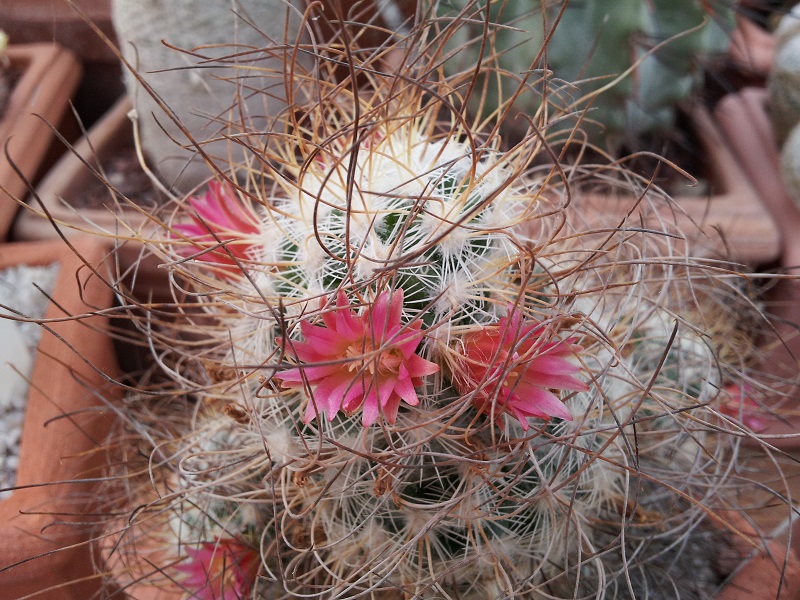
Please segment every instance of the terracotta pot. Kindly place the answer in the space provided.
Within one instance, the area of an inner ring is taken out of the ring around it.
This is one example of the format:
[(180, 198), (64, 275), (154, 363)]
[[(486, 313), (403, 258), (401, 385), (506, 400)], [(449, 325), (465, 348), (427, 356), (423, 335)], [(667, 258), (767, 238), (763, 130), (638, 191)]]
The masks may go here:
[[(797, 275), (800, 264), (800, 212), (787, 193), (781, 178), (778, 148), (767, 111), (768, 95), (764, 88), (747, 88), (720, 101), (715, 110), (715, 115), (737, 157), (742, 170), (757, 189), (766, 211), (770, 213), (778, 227), (777, 235), (780, 242), (780, 265), (789, 275)], [(800, 337), (797, 332), (797, 326), (800, 322), (800, 279), (793, 277), (781, 280), (771, 291), (765, 302), (768, 311), (772, 314), (777, 334), (783, 342), (768, 347), (762, 368), (771, 385), (775, 385), (774, 381), (797, 377), (800, 354)], [(762, 438), (771, 444), (783, 448), (800, 447), (800, 404), (796, 399), (800, 390), (796, 384), (787, 384), (778, 390), (784, 396), (772, 399), (778, 413), (762, 433)]]
[(29, 188), (25, 180), (34, 181), (42, 161), (54, 137), (51, 126), (57, 126), (64, 116), (81, 76), (81, 66), (73, 54), (60, 46), (51, 44), (10, 45), (7, 51), (13, 68), (22, 71), (22, 75), (13, 91), (6, 111), (0, 119), (0, 147), (4, 148), (0, 156), (0, 240), (5, 239), (13, 219), (19, 207), (18, 201), (24, 199)]
[[(168, 287), (166, 271), (158, 268), (158, 261), (153, 257), (142, 258), (144, 249), (140, 243), (127, 240), (135, 231), (147, 236), (148, 229), (155, 229), (146, 215), (134, 206), (121, 199), (117, 203), (109, 192), (105, 193), (105, 207), (74, 207), (90, 188), (98, 186), (98, 177), (91, 171), (99, 166), (100, 158), (112, 155), (116, 149), (134, 146), (132, 124), (128, 116), (132, 103), (124, 96), (77, 142), (72, 150), (66, 152), (37, 186), (35, 197), (30, 199), (28, 208), (19, 215), (13, 229), (13, 238), (19, 240), (57, 239), (62, 235), (72, 238), (88, 233), (105, 237), (110, 241), (117, 240), (116, 254), (121, 273), (130, 273), (124, 280), (141, 297), (147, 297), (153, 292), (157, 297), (165, 294)], [(156, 188), (152, 187), (147, 191), (157, 197)]]
[(125, 97), (120, 100), (67, 152), (60, 159), (46, 175), (36, 188), (36, 197), (29, 200), (30, 210), (20, 215), (14, 229), (15, 236), (24, 239), (55, 239), (60, 237), (47, 215), (59, 225), (63, 234), (73, 238), (87, 233), (108, 235), (125, 234), (127, 230), (121, 225), (120, 220), (137, 231), (143, 226), (147, 219), (130, 207), (115, 202), (110, 193), (106, 194), (103, 207), (87, 207), (73, 208), (88, 186), (98, 181), (98, 176), (91, 171), (99, 168), (100, 160), (120, 147), (133, 146), (132, 124), (127, 115), (131, 108), (131, 102)]
[(776, 223), (763, 209), (759, 197), (743, 173), (708, 111), (698, 106), (691, 113), (691, 120), (708, 164), (709, 179), (713, 188), (713, 195), (676, 195), (674, 206), (666, 205), (657, 213), (637, 207), (638, 197), (622, 193), (615, 195), (584, 194), (576, 195), (573, 201), (575, 208), (591, 226), (601, 224), (617, 226), (625, 219), (627, 223), (662, 230), (665, 224), (680, 235), (687, 235), (692, 243), (693, 257), (722, 258), (751, 265), (770, 263), (779, 257)]
[[(12, 35), (12, 41), (17, 44), (30, 43), (55, 42), (73, 52), (83, 64), (84, 74), (74, 98), (75, 110), (85, 122), (95, 122), (124, 91), (120, 62), (115, 50), (116, 40), (110, 13), (110, 0), (23, 0), (3, 0), (0, 4), (0, 28)], [(97, 27), (110, 42), (110, 44), (94, 31), (93, 27)], [(74, 130), (75, 138), (81, 133)]]
[(750, 74), (765, 78), (769, 72), (776, 52), (776, 42), (773, 36), (767, 31), (741, 13), (737, 13), (737, 28), (733, 31), (729, 48), (729, 55), (731, 60), (737, 68), (741, 69)]
[(800, 221), (800, 211), (789, 198), (781, 178), (779, 152), (768, 114), (768, 94), (766, 88), (746, 88), (737, 93), (726, 96), (715, 106), (714, 115), (735, 155), (739, 166), (757, 191), (765, 207), (774, 218), (781, 236), (781, 259), (784, 264), (800, 264), (800, 240), (796, 235)]
[(114, 412), (105, 404), (118, 396), (120, 389), (109, 380), (118, 376), (112, 340), (106, 332), (107, 318), (97, 314), (81, 319), (60, 319), (67, 315), (86, 314), (110, 307), (113, 300), (112, 290), (83, 264), (102, 266), (108, 248), (83, 238), (75, 243), (78, 256), (61, 242), (7, 244), (0, 246), (0, 269), (17, 264), (42, 265), (59, 263), (59, 270), (45, 318), (52, 320), (43, 331), (35, 359), (22, 434), (16, 488), (7, 499), (0, 501), (0, 588), (3, 598), (15, 598), (38, 593), (40, 598), (86, 600), (100, 589), (100, 576), (94, 573), (92, 532), (86, 523), (92, 520), (94, 483), (90, 478), (100, 476), (104, 455), (98, 451), (114, 419)]
[[(793, 600), (800, 597), (800, 555), (797, 550), (800, 546), (800, 530), (793, 532), (791, 541), (787, 533), (791, 520), (777, 529), (766, 541), (762, 540), (755, 530), (740, 516), (734, 513), (726, 517), (729, 522), (733, 523), (742, 534), (741, 538), (733, 540), (731, 558), (738, 565), (732, 568), (731, 575), (720, 593), (716, 596), (716, 600)], [(740, 563), (739, 556), (751, 555), (747, 560)]]
[[(116, 57), (109, 47), (95, 34), (78, 11), (72, 8), (66, 0), (4, 0), (0, 5), (0, 28), (8, 32), (13, 32), (14, 43), (28, 43), (44, 41), (54, 41), (74, 52), (82, 61), (105, 62), (115, 61)], [(110, 0), (72, 0), (77, 8), (109, 37), (113, 37), (110, 15)]]

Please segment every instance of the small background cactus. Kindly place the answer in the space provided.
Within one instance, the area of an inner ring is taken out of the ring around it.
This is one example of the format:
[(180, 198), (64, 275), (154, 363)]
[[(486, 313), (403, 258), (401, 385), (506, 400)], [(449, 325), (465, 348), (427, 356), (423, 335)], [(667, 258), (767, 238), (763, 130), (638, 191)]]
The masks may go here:
[[(552, 128), (571, 131), (581, 116), (580, 127), (590, 141), (615, 154), (624, 143), (633, 148), (644, 134), (667, 131), (674, 126), (677, 106), (696, 92), (703, 79), (703, 64), (728, 49), (730, 31), (734, 29), (735, 0), (708, 2), (697, 0), (660, 1), (624, 0), (617, 2), (596, 2), (580, 0), (534, 3), (520, 1), (477, 3), (458, 0), (436, 3), (439, 15), (452, 18), (460, 12), (471, 15), (470, 26), (462, 26), (451, 51), (457, 54), (451, 64), (466, 67), (478, 61), (479, 44), (461, 44), (468, 37), (480, 37), (484, 23), (503, 25), (493, 29), (483, 57), (491, 66), (495, 63), (510, 75), (498, 89), (503, 95), (485, 103), (490, 110), (513, 97), (519, 81), (525, 79), (529, 88), (513, 100), (513, 111), (531, 116), (546, 98)], [(558, 121), (563, 115), (568, 119), (559, 126)]]

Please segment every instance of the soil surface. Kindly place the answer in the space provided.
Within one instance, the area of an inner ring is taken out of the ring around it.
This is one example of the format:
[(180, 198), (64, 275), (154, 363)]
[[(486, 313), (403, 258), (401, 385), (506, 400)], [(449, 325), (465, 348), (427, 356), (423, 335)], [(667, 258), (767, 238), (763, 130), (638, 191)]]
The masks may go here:
[[(153, 208), (162, 203), (162, 198), (139, 163), (133, 143), (117, 147), (102, 157), (100, 170), (105, 176), (109, 184), (121, 195), (120, 202), (124, 202), (123, 197), (145, 208)], [(115, 200), (105, 182), (93, 177), (79, 197), (70, 198), (70, 202), (74, 208), (99, 209), (112, 204)]]

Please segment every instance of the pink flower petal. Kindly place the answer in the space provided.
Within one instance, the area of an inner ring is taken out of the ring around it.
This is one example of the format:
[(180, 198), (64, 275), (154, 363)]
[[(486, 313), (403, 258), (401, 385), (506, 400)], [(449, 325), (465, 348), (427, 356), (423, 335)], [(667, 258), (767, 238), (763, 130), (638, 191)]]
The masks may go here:
[(572, 420), (572, 416), (565, 406), (561, 399), (551, 392), (535, 385), (531, 385), (521, 379), (517, 386), (512, 390), (509, 402), (522, 411), (534, 416), (546, 419), (553, 417), (557, 417), (566, 420)]
[(570, 362), (563, 357), (552, 354), (544, 354), (534, 355), (529, 358), (524, 356), (523, 360), (529, 360), (530, 369), (543, 373), (554, 375), (571, 375), (580, 371), (580, 367)]
[(355, 340), (364, 336), (365, 330), (364, 324), (359, 321), (349, 309), (349, 304), (343, 292), (339, 292), (338, 310), (336, 311), (335, 320), (335, 327), (339, 335), (348, 340)]
[[(302, 384), (306, 379), (302, 374), (302, 370), (299, 368), (292, 368), (281, 371), (280, 378), (284, 384)], [(285, 386), (286, 387), (296, 387), (295, 385)]]
[(415, 351), (423, 336), (420, 322), (405, 326), (401, 323), (403, 292), (399, 290), (379, 293), (372, 306), (365, 307), (360, 315), (355, 314), (342, 290), (337, 293), (335, 309), (323, 309), (321, 326), (303, 320), (299, 326), (305, 341), (286, 344), (287, 351), (299, 364), (279, 372), (276, 376), (287, 389), (306, 383), (311, 388), (317, 407), (307, 406), (303, 419), (307, 422), (323, 411), (332, 420), (340, 410), (350, 414), (361, 408), (364, 427), (373, 424), (382, 413), (389, 423), (393, 423), (402, 400), (413, 406), (419, 402), (414, 386), (422, 385), (424, 377), (438, 371), (437, 365), (418, 356)]
[(312, 349), (321, 354), (328, 351), (327, 345), (341, 345), (341, 337), (336, 330), (318, 326), (312, 325), (304, 321), (301, 324), (301, 330), (306, 341), (301, 347)]
[(378, 404), (377, 389), (375, 385), (373, 384), (364, 399), (362, 407), (362, 425), (365, 427), (372, 425), (377, 419), (380, 413)]
[(385, 322), (390, 324), (399, 325), (401, 321), (404, 297), (404, 293), (402, 287), (395, 290), (391, 290), (384, 295), (386, 298), (391, 297), (391, 301), (389, 305), (389, 313)]
[(454, 372), (454, 385), (461, 395), (470, 394), (476, 407), (483, 413), (497, 415), (507, 410), (517, 417), (524, 428), (528, 428), (527, 417), (547, 419), (554, 417), (571, 420), (572, 416), (558, 396), (550, 390), (557, 389), (586, 392), (590, 386), (572, 375), (582, 369), (568, 360), (575, 352), (582, 350), (571, 337), (566, 341), (548, 339), (554, 332), (536, 322), (522, 324), (521, 312), (509, 306), (509, 313), (496, 324), (467, 334), (462, 341), (463, 354)]
[(546, 388), (554, 388), (575, 391), (586, 391), (590, 388), (586, 383), (572, 376), (560, 375), (554, 375), (547, 373), (543, 373), (542, 372), (526, 370), (526, 379), (535, 380), (537, 385)]
[(340, 377), (333, 376), (321, 380), (313, 389), (312, 395), (317, 406), (317, 410), (326, 413), (330, 422), (334, 419), (339, 411), (345, 394), (352, 380)]
[(395, 334), (392, 338), (392, 343), (398, 347), (405, 358), (408, 359), (415, 355), (415, 351), (419, 344), (423, 336), (419, 331), (422, 323), (416, 322), (407, 327), (404, 331)]
[(396, 395), (410, 405), (415, 406), (419, 404), (419, 400), (414, 386), (410, 377), (407, 376), (407, 372), (404, 377), (403, 371), (405, 371), (405, 368), (401, 366), (401, 373), (395, 386), (394, 391)]
[(355, 379), (350, 382), (350, 386), (347, 390), (343, 398), (342, 407), (345, 412), (352, 412), (357, 410), (363, 399), (364, 392), (362, 380)]
[(301, 367), (301, 370), (307, 381), (311, 382), (315, 382), (337, 377), (342, 370), (341, 365), (334, 365), (306, 366)]
[(307, 424), (313, 420), (318, 416), (314, 403), (310, 400), (307, 404), (303, 419), (303, 422)]
[(439, 366), (416, 355), (412, 355), (407, 362), (407, 368), (409, 373), (412, 378), (420, 378), (437, 373), (439, 370)]
[(394, 394), (395, 386), (397, 378), (397, 374), (391, 374), (373, 378), (372, 383), (375, 389), (379, 407), (383, 408)]
[(250, 238), (259, 234), (259, 218), (245, 208), (232, 185), (211, 181), (208, 186), (205, 196), (189, 198), (187, 203), (191, 210), (189, 217), (192, 223), (178, 223), (171, 226), (174, 231), (192, 242), (191, 246), (180, 246), (177, 251), (181, 256), (196, 256), (197, 260), (224, 267), (227, 273), (237, 276), (241, 274), (238, 262), (248, 259), (255, 244)]
[(249, 596), (254, 586), (260, 565), (260, 554), (248, 545), (233, 539), (221, 539), (214, 542), (204, 542), (197, 548), (186, 548), (188, 559), (176, 567), (177, 571), (185, 575), (180, 582), (194, 600), (239, 600)]
[(391, 425), (395, 423), (399, 409), (400, 404), (401, 400), (399, 396), (393, 395), (383, 410), (387, 423)]

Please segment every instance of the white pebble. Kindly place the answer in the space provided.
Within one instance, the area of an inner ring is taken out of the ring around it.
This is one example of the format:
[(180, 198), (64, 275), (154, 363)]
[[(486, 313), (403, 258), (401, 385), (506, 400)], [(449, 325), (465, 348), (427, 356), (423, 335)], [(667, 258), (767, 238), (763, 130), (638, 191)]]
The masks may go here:
[[(21, 440), (22, 425), (27, 404), (28, 385), (25, 377), (30, 377), (30, 370), (33, 360), (17, 360), (15, 364), (25, 363), (30, 366), (21, 375), (11, 371), (11, 381), (4, 381), (7, 392), (0, 406), (0, 489), (13, 487), (19, 463), (19, 447)], [(48, 303), (47, 294), (52, 292), (57, 271), (56, 265), (33, 267), (27, 266), (13, 267), (0, 271), (0, 304), (16, 310), (31, 318), (42, 318)], [(15, 334), (22, 339), (22, 350), (34, 357), (41, 331), (40, 325), (28, 322), (13, 322)], [(2, 492), (0, 499), (8, 497), (11, 492)], [(0, 312), (8, 313), (0, 308)]]

